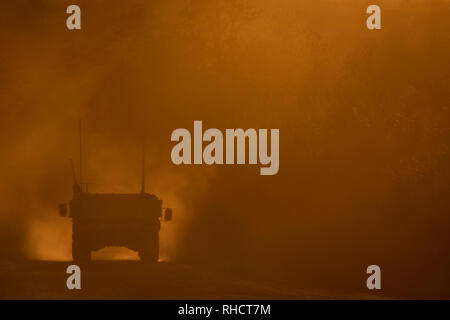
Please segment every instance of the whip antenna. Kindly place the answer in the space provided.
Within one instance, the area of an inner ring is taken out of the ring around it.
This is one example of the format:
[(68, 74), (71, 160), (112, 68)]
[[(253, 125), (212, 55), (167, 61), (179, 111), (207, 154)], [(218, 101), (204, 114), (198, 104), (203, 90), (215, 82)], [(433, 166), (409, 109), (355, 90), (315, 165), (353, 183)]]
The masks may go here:
[(145, 193), (145, 144), (143, 139), (142, 144), (142, 174), (141, 189), (141, 193)]
[(82, 192), (83, 181), (82, 183), (82, 121), (80, 118), (79, 127), (79, 158), (80, 156), (79, 163), (79, 178), (81, 189)]

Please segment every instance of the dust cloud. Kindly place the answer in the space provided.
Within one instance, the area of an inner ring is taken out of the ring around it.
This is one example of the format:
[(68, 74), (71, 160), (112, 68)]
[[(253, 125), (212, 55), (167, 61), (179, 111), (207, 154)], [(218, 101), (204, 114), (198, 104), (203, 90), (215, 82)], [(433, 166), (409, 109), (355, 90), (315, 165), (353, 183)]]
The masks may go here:
[[(396, 279), (394, 286), (385, 290), (421, 290), (433, 294), (446, 290), (442, 283), (448, 284), (449, 216), (449, 107), (450, 53), (449, 24), (450, 4), (446, 1), (377, 1), (382, 9), (382, 31), (367, 31), (365, 24), (367, 1), (246, 1), (242, 0), (186, 1), (77, 1), (82, 9), (82, 32), (70, 32), (65, 29), (65, 9), (69, 1), (19, 1), (2, 4), (0, 69), (2, 177), (0, 184), (0, 252), (4, 256), (62, 260), (70, 259), (70, 223), (57, 216), (56, 206), (71, 197), (70, 157), (78, 162), (78, 119), (84, 120), (84, 178), (94, 192), (139, 192), (140, 177), (140, 140), (144, 134), (147, 147), (147, 187), (175, 211), (174, 222), (162, 226), (162, 255), (165, 260), (193, 261), (270, 274), (294, 283), (301, 274), (329, 281), (362, 282), (368, 264), (381, 264), (386, 279)], [(174, 166), (170, 160), (170, 133), (177, 128), (192, 128), (193, 120), (202, 120), (205, 128), (280, 128), (280, 171), (275, 177), (259, 176), (256, 166)], [(133, 253), (124, 253), (120, 258), (133, 258)]]

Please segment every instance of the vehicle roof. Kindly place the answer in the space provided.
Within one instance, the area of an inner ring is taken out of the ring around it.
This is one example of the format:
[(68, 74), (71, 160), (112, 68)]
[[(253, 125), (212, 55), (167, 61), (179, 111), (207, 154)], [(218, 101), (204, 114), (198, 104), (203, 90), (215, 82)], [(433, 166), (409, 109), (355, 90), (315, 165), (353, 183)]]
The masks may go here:
[(94, 198), (99, 199), (110, 198), (128, 200), (133, 199), (137, 200), (138, 199), (150, 199), (159, 200), (158, 197), (153, 194), (143, 193), (130, 194), (120, 193), (88, 193), (84, 192), (80, 194), (79, 195), (80, 198)]

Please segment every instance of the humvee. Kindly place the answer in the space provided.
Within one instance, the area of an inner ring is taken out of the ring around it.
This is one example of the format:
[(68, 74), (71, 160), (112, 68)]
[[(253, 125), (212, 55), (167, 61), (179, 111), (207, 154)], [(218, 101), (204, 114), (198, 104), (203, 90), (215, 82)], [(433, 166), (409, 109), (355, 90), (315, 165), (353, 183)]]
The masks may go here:
[[(73, 185), (73, 198), (68, 204), (60, 204), (59, 209), (60, 216), (72, 218), (72, 256), (75, 261), (90, 261), (92, 252), (108, 246), (123, 246), (132, 250), (137, 251), (142, 261), (156, 262), (159, 257), (159, 234), (161, 221), (170, 221), (172, 217), (172, 209), (166, 208), (163, 215), (162, 201), (157, 196), (144, 192), (144, 161), (143, 159), (142, 184), (141, 193), (131, 194), (105, 194), (88, 192), (87, 187), (83, 191), (83, 185), (77, 182), (74, 167), (72, 161)], [(81, 158), (80, 160), (80, 182), (81, 180)]]

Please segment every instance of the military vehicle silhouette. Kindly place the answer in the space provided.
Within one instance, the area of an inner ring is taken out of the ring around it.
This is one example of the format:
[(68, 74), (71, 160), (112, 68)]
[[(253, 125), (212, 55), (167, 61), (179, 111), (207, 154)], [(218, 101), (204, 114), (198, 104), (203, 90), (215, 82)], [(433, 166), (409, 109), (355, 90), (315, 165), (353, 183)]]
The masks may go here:
[(72, 256), (75, 261), (86, 262), (91, 260), (91, 251), (95, 251), (108, 246), (123, 246), (138, 252), (142, 261), (156, 262), (159, 257), (159, 236), (161, 221), (170, 221), (172, 217), (172, 209), (166, 208), (163, 220), (162, 213), (162, 201), (157, 196), (145, 192), (144, 157), (144, 148), (142, 156), (142, 185), (140, 193), (132, 194), (113, 194), (91, 193), (87, 191), (87, 185), (83, 188), (81, 170), (81, 124), (80, 127), (80, 184), (77, 180), (72, 160), (71, 162), (73, 178), (73, 198), (68, 204), (59, 204), (59, 215), (72, 218)]

